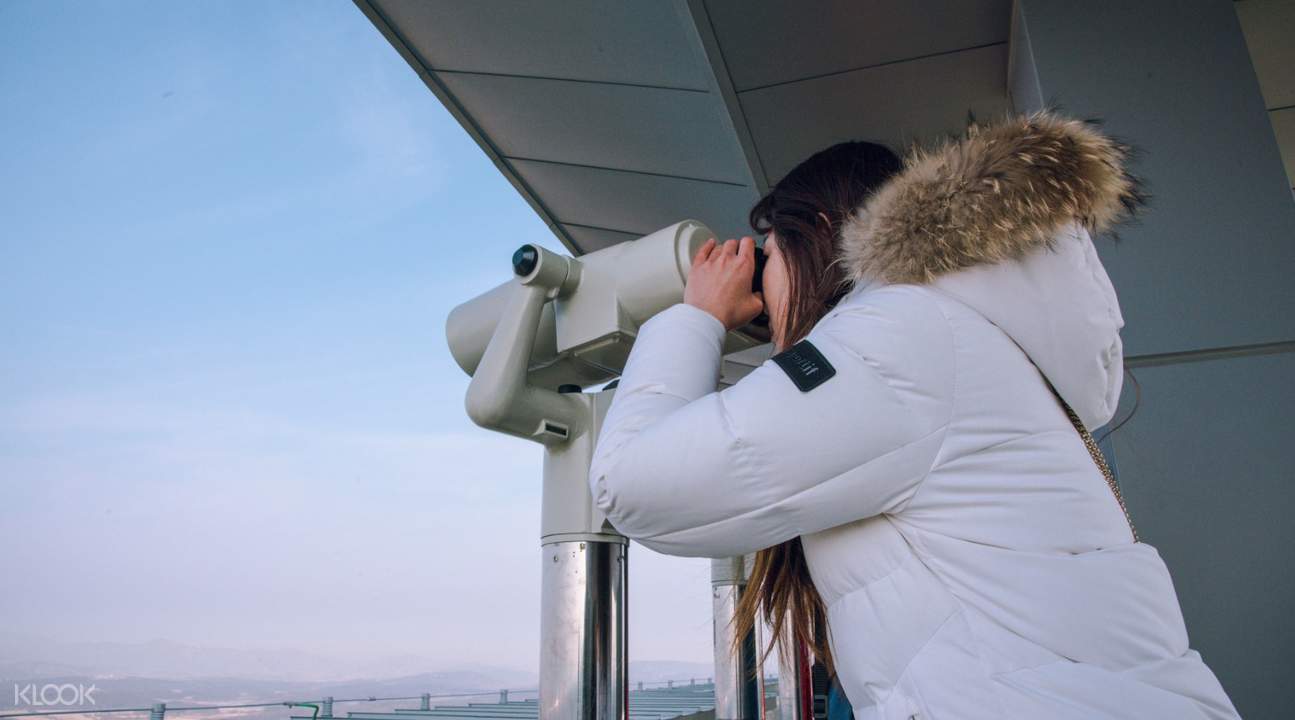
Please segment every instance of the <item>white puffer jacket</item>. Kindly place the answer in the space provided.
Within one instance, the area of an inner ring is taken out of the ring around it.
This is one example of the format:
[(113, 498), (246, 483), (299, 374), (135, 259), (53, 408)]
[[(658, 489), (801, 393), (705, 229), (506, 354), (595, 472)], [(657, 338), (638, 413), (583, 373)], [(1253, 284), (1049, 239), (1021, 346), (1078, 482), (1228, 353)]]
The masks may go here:
[[(712, 314), (681, 302), (643, 323), (600, 433), (589, 479), (596, 503), (618, 531), (659, 552), (683, 556), (734, 557), (801, 536), (811, 576), (828, 609), (830, 642), (841, 684), (859, 720), (1237, 718), (1237, 712), (1215, 676), (1189, 644), (1174, 586), (1157, 549), (1134, 538), (1109, 486), (1047, 385), (1045, 376), (1091, 429), (1111, 420), (1122, 381), (1122, 315), (1088, 232), (1107, 229), (1141, 198), (1121, 164), (1126, 149), (1081, 123), (1042, 113), (970, 131), (967, 138), (906, 157), (905, 168), (858, 211), (842, 233), (842, 257), (856, 285), (806, 336), (822, 359), (787, 371), (772, 359), (717, 393), (724, 327)], [(791, 377), (822, 378), (828, 379), (803, 392)]]

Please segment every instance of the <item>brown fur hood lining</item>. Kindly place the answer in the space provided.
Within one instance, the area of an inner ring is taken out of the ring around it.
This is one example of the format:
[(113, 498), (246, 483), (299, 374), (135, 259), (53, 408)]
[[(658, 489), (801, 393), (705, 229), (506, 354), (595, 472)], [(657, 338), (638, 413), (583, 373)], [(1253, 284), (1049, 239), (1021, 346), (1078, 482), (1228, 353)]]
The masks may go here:
[(839, 259), (847, 276), (852, 282), (879, 280), (892, 283), (927, 283), (939, 275), (972, 266), (1019, 258), (1039, 246), (1051, 246), (1060, 226), (1078, 219), (1090, 233), (1108, 232), (1119, 222), (1132, 216), (1148, 198), (1140, 180), (1125, 171), (1125, 161), (1135, 149), (1095, 130), (1096, 121), (1067, 119), (1046, 108), (1030, 115), (1010, 116), (990, 125), (969, 124), (962, 139), (946, 139), (934, 150), (915, 146), (907, 152), (902, 168), (848, 218), (841, 231)]

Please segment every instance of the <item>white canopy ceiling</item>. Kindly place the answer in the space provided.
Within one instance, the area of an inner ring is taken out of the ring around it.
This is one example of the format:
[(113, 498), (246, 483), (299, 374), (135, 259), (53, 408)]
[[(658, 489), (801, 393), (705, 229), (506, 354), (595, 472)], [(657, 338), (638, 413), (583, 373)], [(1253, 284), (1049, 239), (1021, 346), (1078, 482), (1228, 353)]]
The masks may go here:
[(748, 233), (747, 213), (760, 194), (802, 159), (834, 142), (855, 139), (883, 142), (899, 152), (910, 142), (962, 131), (970, 112), (982, 119), (1007, 110), (1011, 0), (834, 0), (813, 4), (743, 0), (610, 3), (593, 0), (567, 0), (559, 4), (477, 0), (468, 3), (409, 0), (355, 0), (573, 254), (581, 254), (642, 235), (688, 217), (703, 221), (726, 238)]

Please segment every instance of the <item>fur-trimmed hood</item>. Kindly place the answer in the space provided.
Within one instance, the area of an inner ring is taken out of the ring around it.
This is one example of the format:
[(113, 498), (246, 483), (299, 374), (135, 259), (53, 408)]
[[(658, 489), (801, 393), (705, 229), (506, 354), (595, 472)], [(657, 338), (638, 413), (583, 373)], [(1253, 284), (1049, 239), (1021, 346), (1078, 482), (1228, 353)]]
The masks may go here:
[(1048, 109), (1028, 115), (1009, 117), (988, 126), (970, 125), (961, 139), (947, 140), (935, 149), (911, 148), (902, 169), (856, 210), (842, 227), (838, 259), (857, 291), (879, 284), (906, 283), (931, 285), (957, 297), (998, 326), (1019, 345), (1090, 428), (1105, 424), (1114, 413), (1122, 384), (1123, 360), (1119, 331), (1123, 322), (1115, 292), (1092, 244), (1090, 234), (1110, 232), (1118, 222), (1132, 216), (1147, 199), (1140, 182), (1123, 167), (1132, 148), (1098, 132), (1091, 123), (1061, 117)]

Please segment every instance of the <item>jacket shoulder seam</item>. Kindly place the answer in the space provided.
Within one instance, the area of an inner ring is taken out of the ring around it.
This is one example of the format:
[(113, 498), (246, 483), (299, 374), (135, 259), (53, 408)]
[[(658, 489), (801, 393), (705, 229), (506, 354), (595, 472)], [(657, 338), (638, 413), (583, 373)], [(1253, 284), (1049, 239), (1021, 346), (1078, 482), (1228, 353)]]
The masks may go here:
[[(902, 505), (891, 512), (891, 514), (900, 514), (907, 508), (926, 486), (930, 477), (939, 465), (943, 462), (950, 428), (958, 406), (958, 397), (959, 360), (956, 344), (956, 337), (951, 320), (938, 301), (928, 293), (919, 292), (936, 310), (944, 321), (950, 345), (951, 365), (950, 392), (946, 417), (942, 426), (944, 434), (922, 479)], [(920, 290), (929, 290), (928, 286), (913, 285)]]

